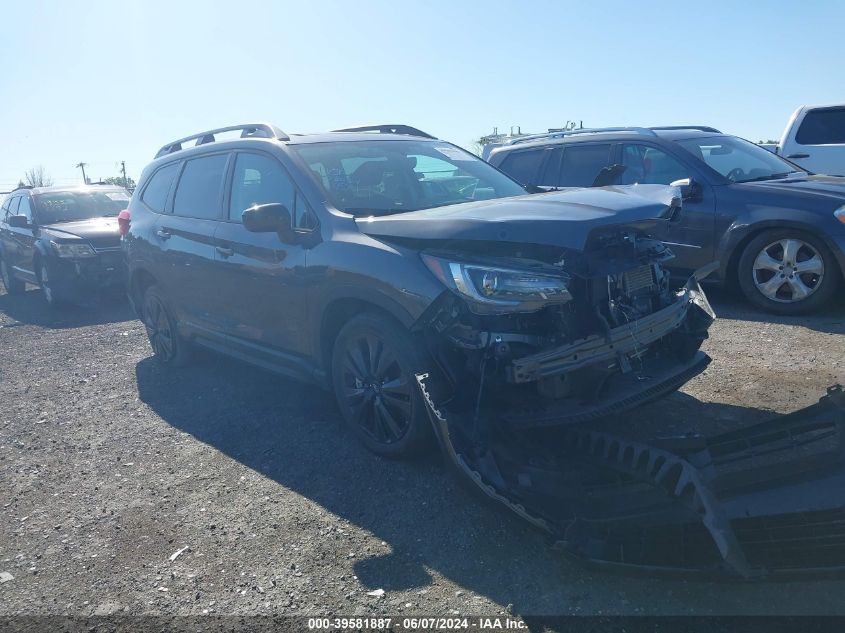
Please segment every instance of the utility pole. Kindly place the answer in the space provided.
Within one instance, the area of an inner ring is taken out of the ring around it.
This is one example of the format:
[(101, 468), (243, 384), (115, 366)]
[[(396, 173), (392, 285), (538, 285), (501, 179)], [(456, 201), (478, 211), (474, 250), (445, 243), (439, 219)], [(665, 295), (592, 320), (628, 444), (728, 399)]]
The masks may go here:
[(128, 182), (126, 176), (125, 161), (121, 161), (122, 176), (123, 176), (124, 183), (124, 187), (128, 187)]
[(88, 163), (81, 162), (76, 165), (77, 168), (81, 168), (83, 177), (83, 180), (84, 184), (88, 184), (88, 180), (86, 175), (85, 172), (85, 167)]

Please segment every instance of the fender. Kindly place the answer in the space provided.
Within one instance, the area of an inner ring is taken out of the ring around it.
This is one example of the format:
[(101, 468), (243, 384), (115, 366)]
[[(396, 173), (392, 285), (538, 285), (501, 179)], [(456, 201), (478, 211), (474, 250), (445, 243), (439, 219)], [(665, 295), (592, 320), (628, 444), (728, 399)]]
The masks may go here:
[(33, 263), (34, 274), (37, 276), (38, 267), (37, 263), (42, 258), (49, 258), (51, 255), (49, 248), (42, 237), (36, 239), (34, 246)]
[[(411, 329), (423, 312), (425, 306), (420, 302), (416, 301), (414, 295), (408, 294), (409, 302), (405, 305), (376, 289), (343, 284), (335, 287), (326, 295), (322, 295), (313, 307), (313, 314), (322, 315), (319, 329), (315, 327), (313, 346), (315, 359), (323, 359), (326, 351), (323, 345), (322, 334), (327, 323), (327, 315), (331, 313), (332, 305), (342, 301), (349, 300), (359, 301), (371, 304), (383, 310), (395, 318), (403, 327)], [(419, 305), (419, 309), (414, 309), (414, 304)]]
[(839, 262), (843, 274), (845, 274), (845, 258), (839, 251), (838, 244), (819, 226), (819, 213), (797, 209), (773, 208), (753, 208), (741, 213), (724, 232), (716, 246), (715, 258), (720, 261), (719, 277), (723, 282), (728, 279), (729, 270), (735, 250), (746, 238), (763, 230), (772, 229), (792, 228), (811, 234), (824, 242)]

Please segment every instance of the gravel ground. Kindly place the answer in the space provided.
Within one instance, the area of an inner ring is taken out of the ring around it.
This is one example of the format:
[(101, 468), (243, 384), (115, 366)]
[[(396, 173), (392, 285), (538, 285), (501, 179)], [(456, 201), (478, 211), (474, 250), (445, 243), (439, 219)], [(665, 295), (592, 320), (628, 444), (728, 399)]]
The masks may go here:
[[(0, 571), (15, 577), (0, 585), (0, 615), (23, 614), (396, 614), (630, 614), (845, 614), (844, 581), (737, 583), (627, 576), (588, 569), (549, 549), (543, 535), (481, 501), (451, 478), (436, 455), (414, 463), (385, 462), (364, 451), (343, 427), (330, 397), (320, 391), (235, 362), (211, 356), (188, 368), (164, 371), (153, 362), (143, 329), (122, 302), (50, 314), (36, 289), (18, 297), (0, 296)], [(704, 347), (715, 360), (708, 370), (671, 397), (644, 408), (625, 422), (668, 431), (725, 429), (811, 404), (833, 383), (845, 381), (845, 306), (811, 318), (771, 318), (756, 312), (728, 293), (712, 293), (720, 317)]]

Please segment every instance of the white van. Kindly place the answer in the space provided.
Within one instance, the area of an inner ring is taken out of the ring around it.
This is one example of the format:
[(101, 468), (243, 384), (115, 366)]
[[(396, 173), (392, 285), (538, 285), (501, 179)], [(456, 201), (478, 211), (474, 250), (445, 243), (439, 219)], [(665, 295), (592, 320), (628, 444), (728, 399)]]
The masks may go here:
[(820, 174), (845, 176), (845, 104), (825, 106), (803, 106), (797, 109), (791, 117), (776, 149), (776, 153), (810, 171)]

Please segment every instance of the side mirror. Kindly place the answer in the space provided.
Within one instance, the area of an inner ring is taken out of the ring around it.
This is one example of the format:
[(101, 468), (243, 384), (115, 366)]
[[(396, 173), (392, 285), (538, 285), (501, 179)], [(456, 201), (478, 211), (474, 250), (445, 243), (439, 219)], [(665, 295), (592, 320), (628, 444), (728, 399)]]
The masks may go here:
[(9, 226), (15, 228), (29, 228), (30, 225), (28, 219), (25, 215), (13, 215), (8, 217), (8, 222)]
[(296, 234), (292, 229), (292, 220), (289, 210), (281, 203), (269, 203), (260, 205), (255, 205), (243, 211), (242, 216), (242, 222), (247, 231), (259, 233), (264, 232), (276, 232), (281, 240), (286, 243), (292, 243), (296, 241)]
[(701, 187), (699, 183), (692, 178), (684, 178), (671, 182), (669, 186), (678, 187), (681, 191), (681, 195), (684, 200), (696, 200), (701, 198)]

